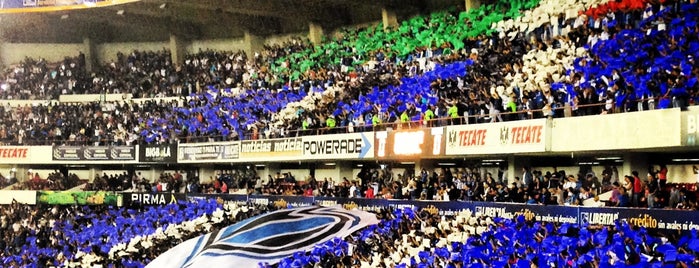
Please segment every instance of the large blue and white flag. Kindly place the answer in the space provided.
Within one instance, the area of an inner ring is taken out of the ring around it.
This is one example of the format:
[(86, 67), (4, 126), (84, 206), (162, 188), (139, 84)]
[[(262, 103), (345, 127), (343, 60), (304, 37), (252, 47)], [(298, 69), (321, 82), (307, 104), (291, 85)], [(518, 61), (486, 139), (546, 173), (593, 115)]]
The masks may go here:
[(315, 245), (326, 242), (336, 237), (346, 237), (355, 231), (378, 222), (375, 215), (368, 212), (356, 210), (349, 211), (338, 206), (334, 207), (322, 207), (314, 206), (281, 210), (254, 217), (214, 232), (188, 240), (162, 254), (146, 267), (257, 267), (259, 263), (274, 264), (296, 252), (311, 250)]

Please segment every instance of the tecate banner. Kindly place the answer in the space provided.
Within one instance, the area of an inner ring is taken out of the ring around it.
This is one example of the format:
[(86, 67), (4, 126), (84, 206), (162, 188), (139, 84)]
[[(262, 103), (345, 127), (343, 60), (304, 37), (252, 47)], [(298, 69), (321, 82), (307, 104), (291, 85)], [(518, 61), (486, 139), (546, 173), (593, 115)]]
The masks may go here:
[(338, 134), (314, 136), (309, 136), (303, 137), (303, 155), (304, 159), (370, 159), (374, 157), (374, 133), (370, 132), (368, 133), (360, 133)]
[(497, 123), (468, 125), (448, 126), (446, 132), (446, 155), (483, 154), (519, 153), (526, 152), (541, 152), (545, 151), (548, 132), (548, 128), (546, 128), (546, 119), (539, 119), (535, 120), (528, 120)]
[(234, 142), (207, 143), (185, 144), (179, 144), (177, 161), (180, 163), (215, 162), (228, 162), (239, 159), (240, 153), (240, 142)]

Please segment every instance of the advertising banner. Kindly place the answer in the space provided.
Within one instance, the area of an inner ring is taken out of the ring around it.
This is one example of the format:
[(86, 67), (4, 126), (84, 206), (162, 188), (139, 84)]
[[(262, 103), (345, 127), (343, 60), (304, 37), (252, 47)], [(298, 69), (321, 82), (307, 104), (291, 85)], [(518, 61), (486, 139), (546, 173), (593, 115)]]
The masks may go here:
[(614, 225), (616, 220), (623, 220), (631, 224), (649, 229), (689, 231), (693, 229), (699, 230), (699, 213), (696, 211), (682, 211), (662, 209), (649, 209), (611, 208), (594, 208), (580, 207), (580, 223), (607, 225)]
[(690, 106), (687, 112), (681, 112), (681, 144), (685, 146), (699, 146), (699, 108)]
[(37, 199), (37, 192), (28, 190), (2, 190), (0, 193), (0, 204), (6, 205), (11, 204), (15, 202), (22, 204), (32, 205), (36, 205)]
[(123, 206), (129, 207), (148, 206), (158, 205), (175, 204), (179, 201), (183, 201), (187, 200), (187, 195), (180, 193), (122, 193), (122, 202)]
[(303, 147), (302, 149), (303, 142), (302, 138), (283, 138), (281, 139), (251, 140), (241, 141), (240, 152), (240, 158), (246, 160), (293, 160), (301, 158), (303, 155)]
[(27, 160), (31, 159), (30, 146), (0, 146), (0, 162), (5, 163), (12, 161), (18, 161), (27, 162)]
[(259, 205), (269, 206), (271, 205), (277, 208), (297, 207), (310, 206), (314, 204), (314, 197), (296, 196), (285, 196), (263, 195), (249, 195), (248, 198), (248, 202)]
[(161, 144), (157, 145), (139, 145), (139, 161), (142, 162), (150, 163), (154, 162), (159, 163), (173, 163), (177, 162), (178, 154), (177, 152), (178, 146), (177, 144)]
[(101, 191), (37, 191), (37, 204), (60, 205), (109, 205), (116, 206), (119, 193)]
[(367, 211), (377, 211), (378, 209), (385, 208), (389, 207), (389, 200), (383, 199), (352, 198), (330, 197), (315, 197), (315, 204), (322, 206), (333, 206), (340, 205), (349, 210), (356, 209)]
[(56, 161), (132, 161), (136, 160), (136, 148), (133, 146), (54, 146), (53, 148), (52, 159)]
[(446, 127), (446, 155), (485, 154), (519, 153), (528, 152), (544, 152), (546, 149), (547, 134), (546, 119), (538, 119), (534, 120), (529, 120), (482, 124), (450, 126)]
[(397, 131), (383, 131), (375, 133), (375, 157), (381, 159), (402, 159), (427, 158), (444, 155), (445, 150), (443, 145), (444, 135), (444, 128), (432, 128), (428, 129), (401, 130)]
[[(553, 119), (551, 126), (551, 139), (550, 150), (554, 152), (564, 152), (620, 150), (647, 148), (676, 147), (688, 140), (681, 140), (680, 126), (688, 126), (691, 130), (691, 111), (681, 113), (679, 108), (665, 109), (627, 113), (621, 113), (598, 116), (585, 116)], [(686, 135), (691, 131), (681, 133)], [(690, 116), (684, 117), (685, 113)], [(650, 130), (647, 126), (651, 126)]]
[(205, 143), (179, 144), (177, 151), (178, 152), (177, 159), (177, 163), (187, 163), (210, 162), (230, 162), (238, 159), (240, 155), (240, 142), (237, 141), (233, 142)]
[(139, 0), (2, 0), (0, 7), (0, 14), (11, 13), (43, 12), (50, 12), (70, 10), (81, 9), (110, 6), (141, 1)]
[(339, 159), (372, 159), (374, 156), (374, 132), (366, 132), (364, 133), (334, 134), (327, 135), (309, 136), (303, 137), (303, 155), (304, 159), (326, 159), (330, 160)]
[(240, 205), (243, 205), (248, 203), (248, 196), (246, 195), (232, 194), (188, 194), (187, 199), (191, 201), (198, 200), (214, 199), (218, 200), (227, 201), (233, 202)]

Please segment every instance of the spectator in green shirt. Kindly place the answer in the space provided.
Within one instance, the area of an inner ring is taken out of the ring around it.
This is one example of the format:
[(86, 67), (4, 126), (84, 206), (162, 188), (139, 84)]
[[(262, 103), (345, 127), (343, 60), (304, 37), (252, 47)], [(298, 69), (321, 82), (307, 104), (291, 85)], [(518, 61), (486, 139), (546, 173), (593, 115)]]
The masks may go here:
[(454, 125), (458, 124), (458, 108), (455, 103), (454, 105), (450, 106), (448, 110), (447, 109), (447, 114), (451, 119), (451, 124)]
[(326, 126), (328, 129), (328, 134), (329, 132), (331, 134), (335, 132), (336, 122), (335, 116), (331, 115), (326, 119)]
[(424, 112), (423, 117), (424, 121), (424, 125), (428, 127), (432, 127), (434, 124), (432, 120), (434, 119), (435, 115), (434, 111), (434, 107), (433, 105), (429, 105), (428, 109)]

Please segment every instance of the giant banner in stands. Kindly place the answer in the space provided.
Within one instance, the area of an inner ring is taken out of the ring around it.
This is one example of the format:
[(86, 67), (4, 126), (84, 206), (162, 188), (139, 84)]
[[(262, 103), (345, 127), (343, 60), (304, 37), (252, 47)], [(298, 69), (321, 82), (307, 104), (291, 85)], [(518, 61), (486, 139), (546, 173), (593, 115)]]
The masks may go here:
[(535, 120), (529, 120), (484, 124), (466, 125), (448, 126), (446, 129), (446, 155), (485, 154), (519, 153), (530, 152), (545, 152), (549, 128), (546, 127), (546, 119), (537, 119)]
[(132, 161), (136, 160), (136, 148), (133, 146), (54, 146), (53, 148), (52, 159), (56, 161)]
[(230, 162), (238, 159), (240, 155), (240, 144), (239, 140), (234, 142), (203, 143), (183, 144), (179, 144), (177, 151), (177, 162), (180, 163), (215, 162)]
[(374, 158), (374, 132), (365, 132), (363, 133), (335, 134), (312, 136), (304, 136), (302, 139), (303, 159), (326, 159), (330, 160), (339, 159), (370, 159)]
[(404, 159), (427, 158), (439, 156), (444, 154), (443, 138), (444, 128), (439, 128), (419, 129), (415, 129), (391, 131), (384, 131), (376, 132), (375, 137), (375, 157), (381, 159)]

